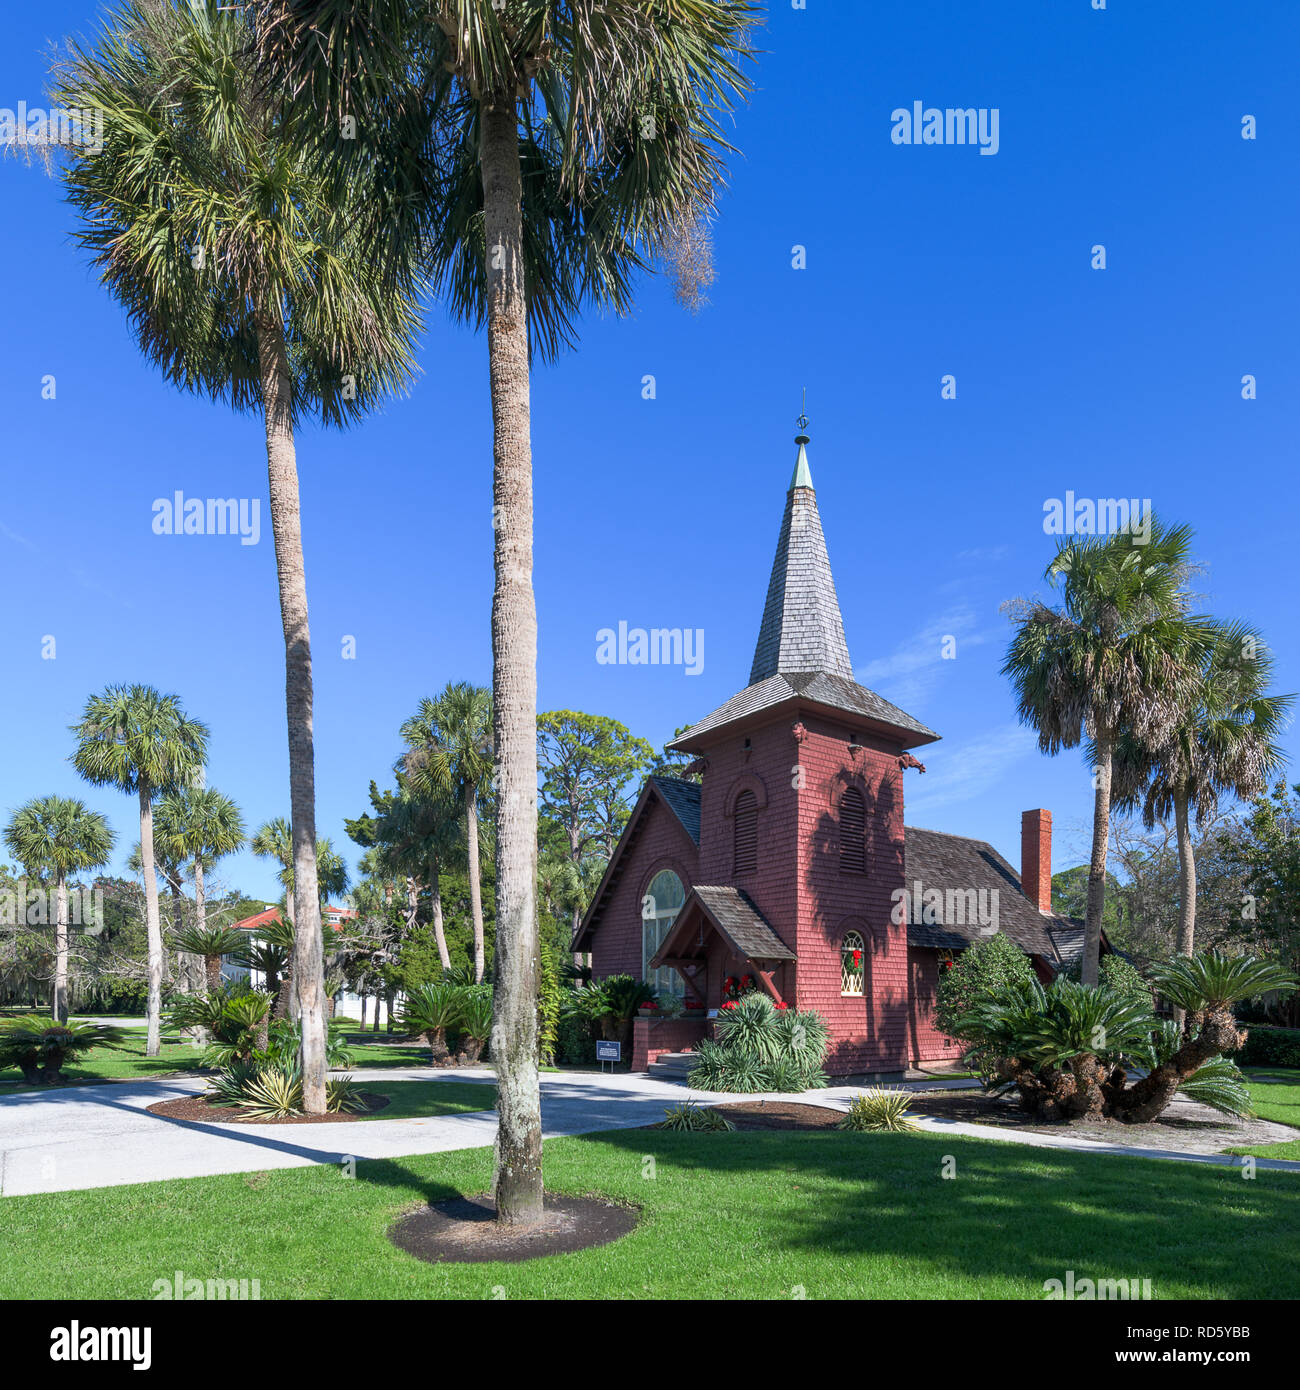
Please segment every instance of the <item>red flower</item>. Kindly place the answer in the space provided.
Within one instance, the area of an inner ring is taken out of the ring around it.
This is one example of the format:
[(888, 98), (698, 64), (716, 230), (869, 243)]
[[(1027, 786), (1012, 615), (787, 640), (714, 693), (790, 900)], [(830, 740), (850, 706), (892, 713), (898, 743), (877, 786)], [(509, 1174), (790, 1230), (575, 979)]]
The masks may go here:
[(788, 1007), (787, 1003), (783, 1001), (777, 1001), (774, 1006), (776, 1010), (786, 1010)]
[(736, 1001), (732, 1000), (728, 1000), (720, 1006), (721, 1011), (726, 1011), (735, 1009), (737, 1006)]

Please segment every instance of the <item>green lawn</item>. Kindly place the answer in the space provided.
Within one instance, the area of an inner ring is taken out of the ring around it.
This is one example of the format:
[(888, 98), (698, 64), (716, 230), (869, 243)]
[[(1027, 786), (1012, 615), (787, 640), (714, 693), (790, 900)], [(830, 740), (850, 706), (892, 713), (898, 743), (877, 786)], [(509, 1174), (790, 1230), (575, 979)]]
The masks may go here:
[[(1252, 1105), (1261, 1118), (1284, 1124), (1300, 1129), (1300, 1070), (1253, 1068), (1247, 1072)], [(1294, 1140), (1250, 1147), (1232, 1148), (1228, 1152), (1259, 1157), (1294, 1160), (1300, 1160), (1300, 1135)]]
[[(186, 1277), (259, 1279), (262, 1298), (491, 1298), (542, 1298), (1041, 1298), (1048, 1278), (1150, 1278), (1156, 1298), (1300, 1298), (1300, 1186), (1290, 1174), (1262, 1171), (1250, 1182), (1234, 1170), (1043, 1150), (937, 1135), (746, 1132), (712, 1135), (641, 1130), (547, 1141), (545, 1166), (552, 1190), (599, 1194), (641, 1208), (641, 1226), (614, 1246), (514, 1265), (426, 1265), (390, 1246), (384, 1232), (397, 1215), (427, 1200), (486, 1190), (491, 1178), (491, 1149), (358, 1163), (354, 1180), (333, 1165), (0, 1200), (0, 1298), (44, 1297), (56, 1286), (64, 1299), (149, 1298), (154, 1280)], [(954, 1178), (942, 1177), (946, 1155), (955, 1160)]]
[(489, 1083), (458, 1082), (439, 1079), (390, 1082), (365, 1081), (356, 1084), (366, 1092), (388, 1096), (390, 1104), (374, 1115), (364, 1116), (363, 1120), (388, 1120), (430, 1117), (493, 1110), (496, 1100), (496, 1086)]

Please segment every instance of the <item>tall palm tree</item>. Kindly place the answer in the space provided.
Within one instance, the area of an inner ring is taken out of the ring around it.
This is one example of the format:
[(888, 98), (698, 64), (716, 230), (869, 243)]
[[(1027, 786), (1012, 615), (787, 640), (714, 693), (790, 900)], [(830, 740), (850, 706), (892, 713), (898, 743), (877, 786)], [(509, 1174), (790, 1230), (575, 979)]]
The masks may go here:
[(206, 905), (204, 875), (222, 858), (240, 849), (246, 838), (242, 815), (235, 803), (215, 788), (189, 787), (163, 795), (157, 807), (155, 830), (158, 843), (177, 859), (190, 865), (195, 888), (195, 916), (198, 931), (206, 930)]
[[(184, 861), (174, 857), (159, 830), (157, 809), (155, 811), (155, 828), (154, 865), (156, 874), (162, 879), (170, 895), (172, 907), (173, 941), (177, 941), (185, 928)], [(183, 993), (201, 993), (203, 986), (204, 968), (201, 959), (183, 947), (177, 947), (177, 976)], [(142, 877), (144, 870), (141, 844), (137, 841), (128, 860), (128, 870)], [(164, 948), (164, 985), (167, 981), (166, 952)], [(197, 1031), (191, 1030), (191, 1036), (197, 1036)]]
[(1212, 638), (1208, 619), (1189, 616), (1185, 584), (1190, 570), (1190, 527), (1167, 528), (1151, 515), (1149, 535), (1134, 525), (1111, 536), (1064, 540), (1044, 576), (1063, 593), (1058, 609), (1035, 600), (1010, 605), (1016, 628), (1001, 671), (1013, 681), (1020, 721), (1036, 730), (1040, 749), (1051, 755), (1091, 738), (1094, 812), (1081, 979), (1090, 986), (1098, 982), (1114, 754), (1124, 730), (1153, 745), (1168, 736)]
[[(455, 316), (486, 329), (494, 432), (493, 718), (498, 784), (496, 990), (492, 1045), (500, 1097), (494, 1190), (500, 1222), (528, 1224), (542, 1216), (541, 1133), (536, 1063), (537, 921), (536, 611), (533, 592), (530, 361), (575, 340), (577, 318), (587, 303), (628, 310), (633, 272), (687, 240), (697, 248), (730, 152), (719, 122), (750, 86), (741, 68), (756, 13), (746, 0), (376, 0), (261, 0), (255, 5), (260, 49), (282, 94), (315, 115), (357, 115), (359, 141), (333, 141), (334, 154), (380, 169), (368, 229), (380, 260), (413, 242), (427, 249), (433, 277)], [(690, 268), (699, 258), (678, 255), (673, 266)]]
[(60, 1024), (68, 1022), (69, 924), (67, 882), (69, 875), (104, 866), (112, 852), (114, 837), (106, 819), (77, 799), (52, 795), (30, 800), (14, 813), (4, 831), (5, 842), (12, 855), (31, 872), (45, 871), (54, 876), (56, 895), (55, 928), (55, 960), (51, 1014)]
[(304, 1111), (324, 1114), (327, 1070), (322, 946), (316, 864), (312, 666), (295, 450), (295, 426), (310, 414), (339, 427), (361, 417), (379, 400), (406, 387), (414, 371), (410, 345), (419, 328), (420, 274), (398, 247), (386, 258), (383, 277), (374, 270), (360, 217), (368, 192), (343, 164), (325, 169), (267, 92), (250, 59), (248, 7), (216, 0), (129, 0), (109, 21), (95, 50), (74, 45), (55, 82), (60, 104), (103, 110), (105, 137), (100, 153), (76, 152), (65, 170), (70, 199), (81, 215), (80, 244), (90, 251), (108, 289), (125, 306), (143, 351), (175, 384), (262, 415), (286, 662), (286, 707), (295, 876), (296, 975), (303, 1012), (301, 1058)]
[(409, 747), (400, 764), (415, 793), (429, 798), (452, 797), (463, 810), (472, 920), (475, 982), (481, 982), (485, 972), (485, 942), (482, 902), (479, 833), (479, 802), (493, 771), (493, 731), (492, 698), (489, 690), (463, 682), (449, 683), (437, 700), (422, 699), (414, 716), (404, 722), (399, 732)]
[(1222, 796), (1251, 800), (1261, 795), (1286, 760), (1276, 741), (1296, 696), (1268, 694), (1275, 663), (1258, 630), (1243, 623), (1216, 624), (1202, 665), (1163, 741), (1145, 741), (1124, 729), (1115, 751), (1116, 804), (1127, 810), (1140, 810), (1147, 829), (1174, 820), (1179, 859), (1180, 903), (1176, 954), (1190, 957), (1194, 952), (1197, 888), (1195, 854), (1190, 825), (1192, 813), (1199, 825), (1214, 815)]
[(148, 953), (147, 1057), (159, 1056), (163, 957), (153, 831), (153, 802), (158, 795), (188, 783), (205, 764), (208, 733), (207, 726), (187, 715), (176, 695), (164, 695), (148, 685), (112, 686), (88, 699), (81, 720), (71, 728), (78, 744), (72, 759), (79, 773), (93, 785), (111, 785), (138, 798), (140, 823), (140, 850), (145, 892)]

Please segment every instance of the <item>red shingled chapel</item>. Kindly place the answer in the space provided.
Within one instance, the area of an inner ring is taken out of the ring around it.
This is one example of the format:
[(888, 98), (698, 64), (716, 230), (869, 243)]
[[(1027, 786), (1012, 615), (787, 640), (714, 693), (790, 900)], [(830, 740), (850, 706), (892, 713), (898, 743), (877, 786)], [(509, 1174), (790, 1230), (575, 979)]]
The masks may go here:
[(932, 1019), (937, 974), (952, 954), (997, 928), (1028, 952), (1043, 979), (1078, 957), (1082, 926), (1050, 911), (1051, 816), (1046, 810), (1026, 812), (1022, 828), (1023, 879), (985, 842), (904, 826), (904, 774), (923, 768), (910, 751), (939, 739), (936, 733), (854, 680), (808, 462), (802, 419), (795, 472), (789, 488), (749, 683), (742, 691), (679, 736), (671, 748), (694, 756), (686, 778), (653, 777), (646, 783), (573, 945), (590, 953), (595, 976), (629, 972), (699, 1007), (678, 1018), (637, 1018), (632, 1067), (642, 1071), (660, 1055), (688, 1048), (706, 1034), (728, 991), (743, 982), (792, 1007), (815, 1009), (827, 1019), (833, 1039), (826, 1069), (834, 1074), (898, 1072), (916, 1061), (954, 1056), (958, 1049), (935, 1030)]

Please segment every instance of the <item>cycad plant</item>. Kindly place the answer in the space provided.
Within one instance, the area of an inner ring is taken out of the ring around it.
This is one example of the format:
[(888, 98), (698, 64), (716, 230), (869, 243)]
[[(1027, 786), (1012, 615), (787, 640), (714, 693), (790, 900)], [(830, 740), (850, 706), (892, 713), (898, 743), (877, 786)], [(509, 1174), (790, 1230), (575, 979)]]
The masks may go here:
[(501, 1097), (494, 1189), (499, 1221), (526, 1225), (542, 1218), (541, 1130), (536, 1056), (537, 628), (532, 579), (533, 524), (530, 407), (530, 362), (575, 339), (578, 315), (588, 302), (628, 310), (634, 271), (697, 230), (711, 210), (729, 150), (721, 122), (750, 86), (743, 67), (755, 14), (747, 0), (436, 0), (262, 0), (256, 5), (259, 44), (280, 89), (334, 132), (338, 117), (356, 116), (357, 141), (333, 140), (333, 153), (375, 171), (376, 184), (369, 227), (379, 260), (412, 243), (425, 247), (435, 283), (456, 317), (486, 328), (494, 433), (493, 711), (498, 810), (495, 1058)]
[(155, 797), (193, 781), (205, 763), (208, 727), (187, 715), (176, 695), (164, 695), (148, 685), (112, 686), (88, 699), (80, 721), (71, 728), (78, 742), (72, 759), (79, 773), (93, 785), (109, 785), (138, 798), (140, 822), (140, 850), (145, 892), (148, 960), (147, 1057), (159, 1056), (163, 954), (154, 850), (153, 815)]
[(222, 961), (224, 957), (241, 957), (248, 943), (246, 933), (229, 928), (196, 924), (175, 934), (175, 944), (182, 950), (201, 957), (204, 963), (205, 981), (208, 991), (214, 990), (220, 985)]
[(52, 795), (28, 801), (15, 812), (4, 831), (4, 843), (29, 874), (49, 873), (54, 879), (56, 895), (54, 969), (51, 996), (51, 1013), (58, 1023), (65, 1024), (68, 1019), (69, 931), (68, 876), (105, 865), (112, 851), (114, 835), (105, 818), (77, 799)]
[(408, 1037), (421, 1037), (430, 1048), (434, 1065), (442, 1061), (448, 1056), (446, 1036), (448, 1030), (460, 1026), (466, 987), (448, 983), (427, 983), (409, 992), (398, 1025)]
[[(1174, 1023), (1158, 1021), (1144, 998), (1104, 986), (1088, 987), (1059, 976), (1046, 990), (1036, 979), (1003, 986), (982, 997), (968, 1015), (957, 1023), (957, 1034), (967, 1046), (965, 1059), (993, 1089), (1015, 1089), (1024, 1109), (1052, 1120), (1111, 1118), (1142, 1124), (1158, 1117), (1183, 1087), (1191, 1098), (1239, 1112), (1240, 1083), (1233, 1069), (1222, 1064), (1223, 1055), (1243, 1047), (1246, 1037), (1231, 1014), (1233, 1003), (1267, 990), (1295, 988), (1295, 978), (1270, 962), (1212, 952), (1175, 960), (1152, 971), (1154, 983), (1165, 998), (1188, 1013), (1185, 1035)], [(1135, 1068), (1146, 1072), (1135, 1081), (1128, 1080)]]
[(28, 1015), (19, 1018), (0, 1020), (0, 1069), (17, 1066), (27, 1083), (35, 1085), (53, 1085), (62, 1082), (61, 1069), (64, 1063), (96, 1047), (121, 1048), (127, 1035), (115, 1026), (80, 1022), (68, 1023), (54, 1019)]
[[(325, 996), (316, 855), (312, 666), (294, 437), (299, 423), (313, 414), (328, 426), (350, 423), (410, 380), (422, 282), (413, 257), (390, 245), (380, 276), (363, 226), (368, 191), (350, 164), (321, 165), (302, 131), (275, 101), (251, 51), (248, 6), (213, 0), (133, 0), (112, 14), (95, 48), (74, 45), (55, 83), (57, 104), (104, 112), (103, 150), (74, 152), (64, 172), (70, 199), (80, 215), (79, 242), (90, 252), (108, 290), (124, 305), (143, 351), (175, 385), (259, 414), (264, 422), (270, 503), (284, 641), (295, 904), (297, 994), (303, 1017), (303, 1093), (308, 1114), (325, 1108)], [(318, 124), (320, 112), (302, 112), (304, 123)]]
[(478, 1061), (492, 1033), (493, 1021), (493, 996), (491, 987), (486, 985), (473, 985), (465, 988), (458, 1023), (462, 1035), (461, 1054), (464, 1060), (471, 1062)]
[(1035, 729), (1041, 751), (1052, 755), (1091, 739), (1094, 809), (1082, 969), (1082, 982), (1094, 986), (1098, 979), (1115, 750), (1125, 730), (1144, 743), (1157, 744), (1168, 736), (1188, 698), (1213, 637), (1209, 620), (1190, 615), (1186, 582), (1192, 566), (1190, 527), (1169, 528), (1149, 512), (1141, 526), (1135, 522), (1112, 536), (1065, 539), (1044, 575), (1062, 593), (1058, 609), (1036, 600), (1011, 604), (1016, 629), (1001, 671), (1012, 680), (1020, 721)]

